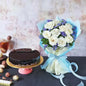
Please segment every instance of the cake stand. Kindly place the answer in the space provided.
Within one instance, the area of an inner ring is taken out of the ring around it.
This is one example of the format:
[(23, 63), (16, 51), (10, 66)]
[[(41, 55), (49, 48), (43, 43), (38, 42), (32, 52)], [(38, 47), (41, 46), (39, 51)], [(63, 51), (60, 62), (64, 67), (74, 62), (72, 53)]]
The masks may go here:
[(40, 56), (40, 60), (39, 63), (30, 65), (16, 65), (12, 64), (9, 60), (9, 58), (7, 58), (6, 63), (11, 67), (15, 68), (19, 68), (18, 72), (21, 74), (30, 74), (32, 72), (32, 68), (35, 67), (36, 67), (43, 63), (44, 60), (42, 56)]

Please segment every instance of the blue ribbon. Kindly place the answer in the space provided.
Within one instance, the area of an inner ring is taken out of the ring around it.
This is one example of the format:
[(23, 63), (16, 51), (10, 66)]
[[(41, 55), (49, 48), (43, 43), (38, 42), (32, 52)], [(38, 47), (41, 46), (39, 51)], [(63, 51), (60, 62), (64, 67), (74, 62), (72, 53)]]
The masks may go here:
[(76, 86), (84, 86), (84, 83), (82, 81)]
[(73, 71), (72, 66), (73, 64), (76, 68), (77, 71), (78, 69), (78, 67), (76, 63), (72, 62), (70, 66), (70, 70), (74, 76), (75, 76), (80, 79), (85, 80), (86, 80), (86, 76), (81, 76), (77, 74)]
[(60, 79), (61, 84), (64, 86), (66, 86), (63, 81), (64, 75), (62, 74), (58, 76), (51, 73), (52, 76), (58, 79)]
[(49, 63), (51, 63), (54, 58), (53, 56), (52, 58), (48, 58), (48, 59), (42, 66), (41, 64), (41, 69), (45, 69)]
[[(86, 80), (86, 77), (82, 76), (79, 75), (75, 73), (78, 69), (78, 65), (74, 62), (70, 63), (70, 69), (73, 75), (80, 79), (85, 80)], [(64, 75), (63, 74), (59, 75), (55, 75), (51, 73), (50, 73), (52, 76), (58, 79), (60, 79), (61, 84), (64, 86), (66, 86), (63, 81)], [(77, 86), (84, 86), (84, 84), (81, 80), (81, 84), (80, 82)], [(76, 69), (75, 70), (74, 72), (72, 69), (72, 65), (74, 65)]]

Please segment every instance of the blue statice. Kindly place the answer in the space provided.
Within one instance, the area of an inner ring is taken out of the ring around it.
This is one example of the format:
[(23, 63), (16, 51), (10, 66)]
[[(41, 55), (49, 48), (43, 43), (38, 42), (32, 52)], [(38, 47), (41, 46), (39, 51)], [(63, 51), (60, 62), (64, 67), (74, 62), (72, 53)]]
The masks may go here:
[(58, 46), (58, 42), (57, 44), (53, 46), (53, 50), (57, 50)]
[(43, 31), (46, 31), (48, 29), (44, 28), (43, 27)]
[(41, 39), (45, 38), (41, 35), (39, 35), (39, 38)]
[(70, 46), (69, 43), (68, 44), (67, 42), (65, 47), (69, 47)]
[(47, 22), (51, 22), (53, 20), (47, 20)]
[(44, 48), (45, 50), (48, 46), (46, 43), (44, 46)]
[(61, 32), (61, 34), (63, 37), (67, 36), (65, 32)]
[(68, 22), (67, 21), (63, 19), (62, 20), (61, 24), (64, 25)]
[(62, 25), (60, 24), (62, 23), (59, 23), (55, 26), (53, 27), (56, 28)]
[(73, 26), (72, 30), (73, 28), (73, 33), (71, 34), (74, 39), (75, 40), (76, 40), (77, 28), (78, 27), (74, 26)]

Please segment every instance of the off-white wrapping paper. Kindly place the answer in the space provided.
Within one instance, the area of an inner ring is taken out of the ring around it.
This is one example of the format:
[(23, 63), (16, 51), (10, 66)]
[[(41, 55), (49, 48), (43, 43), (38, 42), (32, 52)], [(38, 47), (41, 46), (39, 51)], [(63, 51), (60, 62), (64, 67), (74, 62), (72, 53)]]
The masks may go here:
[(65, 63), (65, 62), (60, 61), (55, 58), (51, 63), (52, 64), (50, 64), (46, 67), (46, 71), (50, 73), (54, 73), (56, 75), (64, 74), (65, 73), (70, 72), (69, 68), (68, 67)]

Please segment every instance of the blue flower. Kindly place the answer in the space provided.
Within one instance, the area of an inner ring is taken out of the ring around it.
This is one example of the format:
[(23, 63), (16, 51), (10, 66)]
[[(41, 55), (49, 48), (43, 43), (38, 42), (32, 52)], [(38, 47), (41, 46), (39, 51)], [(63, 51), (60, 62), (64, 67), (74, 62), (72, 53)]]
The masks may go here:
[(72, 35), (74, 40), (76, 40), (76, 34), (74, 32)]
[(51, 31), (53, 29), (48, 29), (48, 31)]
[(39, 38), (41, 39), (45, 38), (41, 35), (39, 35)]
[(43, 31), (47, 31), (45, 30), (51, 31), (53, 29), (49, 29), (43, 28)]
[(61, 34), (63, 37), (67, 36), (65, 32), (61, 32)]
[(43, 31), (46, 31), (48, 29), (44, 28), (43, 27)]
[(62, 23), (59, 23), (55, 26), (53, 27), (56, 28), (62, 25), (60, 24)]
[(48, 45), (46, 43), (44, 46), (44, 49), (47, 48)]
[(62, 20), (61, 24), (64, 25), (67, 23), (66, 20), (62, 19)]
[(57, 44), (53, 46), (53, 50), (56, 50), (58, 46), (58, 42)]
[(69, 43), (68, 44), (67, 42), (65, 47), (69, 47), (70, 46)]
[(75, 25), (72, 29), (73, 29), (73, 33), (71, 35), (73, 36), (74, 40), (76, 40), (77, 28)]
[(73, 34), (77, 34), (77, 27), (75, 26), (73, 26), (72, 30), (73, 28)]
[(51, 22), (53, 20), (47, 20), (47, 22)]
[(74, 25), (72, 29), (74, 30), (78, 27), (75, 26)]

